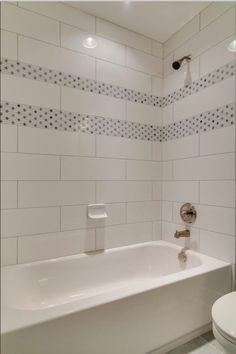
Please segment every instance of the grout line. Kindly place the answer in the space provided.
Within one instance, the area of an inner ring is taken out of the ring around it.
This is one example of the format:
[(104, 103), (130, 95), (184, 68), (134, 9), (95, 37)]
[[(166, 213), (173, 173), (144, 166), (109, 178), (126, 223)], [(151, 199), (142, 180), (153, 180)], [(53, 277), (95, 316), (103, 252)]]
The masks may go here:
[(57, 182), (62, 181), (63, 181), (61, 177), (62, 175), (62, 156), (59, 156), (59, 181)]
[(62, 208), (60, 205), (59, 212), (59, 223), (60, 227), (58, 228), (60, 228), (59, 232), (62, 232)]
[(201, 199), (201, 181), (198, 181), (198, 203), (201, 204), (201, 201), (200, 203)]
[(62, 40), (61, 35), (61, 24), (62, 26), (61, 21), (59, 21), (59, 47), (61, 47), (62, 42), (61, 38)]
[(16, 47), (17, 53), (17, 61), (21, 60), (19, 58), (19, 34), (17, 34), (16, 37), (16, 45), (17, 49)]
[(16, 240), (16, 251), (17, 249), (16, 258), (16, 264), (19, 264), (19, 238), (17, 235)]
[(19, 191), (19, 181), (16, 181), (16, 200), (17, 210), (19, 207), (19, 203), (18, 201), (19, 197), (19, 193), (18, 195)]
[[(93, 203), (95, 201), (88, 201), (87, 203), (67, 204), (42, 205), (40, 206), (29, 206), (13, 208), (5, 208), (1, 210), (5, 210), (12, 211), (33, 209), (35, 210), (44, 208), (49, 209), (54, 209), (72, 207), (86, 207), (89, 203)], [(140, 199), (136, 200), (125, 200), (111, 201), (107, 201), (103, 202), (107, 205), (126, 204), (137, 204), (144, 203), (142, 204), (151, 203), (159, 203), (164, 202), (176, 204), (181, 204), (185, 202), (183, 201), (177, 200), (155, 199), (146, 199), (138, 200)], [(213, 208), (230, 210), (234, 210), (236, 208), (233, 206), (228, 206), (222, 205), (208, 204), (196, 202), (193, 202), (197, 205), (203, 207), (208, 207)]]

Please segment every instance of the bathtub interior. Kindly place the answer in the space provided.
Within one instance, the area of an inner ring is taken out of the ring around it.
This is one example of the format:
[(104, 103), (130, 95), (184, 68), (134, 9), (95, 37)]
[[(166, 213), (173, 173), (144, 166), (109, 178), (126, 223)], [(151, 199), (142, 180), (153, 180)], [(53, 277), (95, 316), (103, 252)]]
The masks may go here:
[[(198, 267), (202, 264), (201, 259), (195, 254), (189, 251), (187, 263), (181, 263), (178, 258), (179, 247), (168, 246), (159, 242), (159, 244), (145, 244), (108, 250), (98, 253), (68, 257), (22, 265), (17, 267), (10, 267), (3, 272), (2, 279), (7, 285), (3, 287), (2, 295), (9, 307), (32, 310), (52, 307), (109, 292), (129, 287), (133, 285), (141, 284), (146, 281)], [(17, 291), (17, 302), (15, 296), (15, 291)]]

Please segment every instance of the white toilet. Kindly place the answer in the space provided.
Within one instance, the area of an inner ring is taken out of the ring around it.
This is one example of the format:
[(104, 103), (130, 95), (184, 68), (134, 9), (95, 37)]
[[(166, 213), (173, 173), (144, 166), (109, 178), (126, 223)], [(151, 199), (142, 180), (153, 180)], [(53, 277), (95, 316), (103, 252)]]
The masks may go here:
[(224, 349), (226, 354), (236, 354), (236, 291), (224, 296), (218, 299), (214, 304), (212, 308), (213, 330), (214, 335), (216, 339), (221, 345)]

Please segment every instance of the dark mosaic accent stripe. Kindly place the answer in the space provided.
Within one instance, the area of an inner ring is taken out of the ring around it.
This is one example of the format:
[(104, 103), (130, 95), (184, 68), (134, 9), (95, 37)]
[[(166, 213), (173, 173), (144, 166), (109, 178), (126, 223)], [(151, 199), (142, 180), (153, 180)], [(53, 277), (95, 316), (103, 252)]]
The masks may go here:
[(188, 96), (196, 93), (211, 86), (229, 78), (235, 75), (235, 63), (234, 61), (232, 62), (227, 64), (216, 70), (201, 77), (200, 79), (196, 80), (189, 85), (183, 87), (164, 97), (163, 98), (163, 107), (168, 106), (168, 105), (178, 101)]
[(103, 117), (89, 115), (47, 108), (6, 102), (2, 102), (1, 109), (1, 116), (0, 123), (14, 124), (23, 126), (63, 131), (80, 132), (91, 134), (120, 137), (131, 139), (153, 141), (161, 141), (161, 128), (153, 125), (120, 120), (116, 120)]
[(1, 71), (6, 74), (21, 77), (68, 87), (77, 89), (91, 93), (99, 94), (129, 101), (157, 107), (162, 107), (163, 98), (122, 87), (97, 81), (66, 73), (30, 64), (20, 62), (13, 60), (2, 58), (1, 61)]
[(164, 97), (160, 97), (153, 95), (144, 93), (119, 86), (84, 78), (82, 77), (34, 65), (3, 58), (1, 61), (1, 71), (6, 74), (41, 81), (77, 89), (87, 92), (108, 96), (129, 101), (153, 106), (154, 107), (165, 107), (186, 97), (227, 79), (235, 74), (235, 63), (234, 61), (223, 66), (212, 72), (205, 75), (191, 84), (183, 87)]
[(183, 120), (178, 122), (172, 123), (166, 126), (162, 127), (162, 131), (161, 136), (162, 141), (167, 141), (188, 136), (212, 130), (229, 126), (234, 124), (235, 120), (235, 103), (231, 103), (224, 106), (215, 108), (211, 110)]
[(235, 103), (228, 104), (211, 110), (168, 125), (163, 127), (155, 125), (120, 120), (116, 120), (103, 117), (89, 115), (53, 109), (7, 102), (3, 102), (1, 106), (1, 116), (0, 123), (9, 124), (62, 131), (81, 132), (91, 134), (119, 137), (131, 139), (162, 142), (184, 137), (228, 126), (233, 125), (235, 120)]

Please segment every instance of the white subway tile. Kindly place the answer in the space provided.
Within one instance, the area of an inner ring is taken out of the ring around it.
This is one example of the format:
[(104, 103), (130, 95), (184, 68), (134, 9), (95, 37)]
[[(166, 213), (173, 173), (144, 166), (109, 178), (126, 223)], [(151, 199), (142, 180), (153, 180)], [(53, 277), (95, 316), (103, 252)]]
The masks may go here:
[(84, 47), (82, 43), (89, 35), (89, 33), (81, 31), (80, 30), (70, 26), (62, 24), (61, 27), (61, 47), (67, 48), (87, 54), (91, 56), (106, 60), (115, 63), (123, 65), (125, 64), (125, 48), (124, 46), (106, 39), (97, 36), (93, 36), (97, 42), (97, 46), (91, 50)]
[(127, 59), (126, 65), (131, 68), (137, 70), (144, 72), (151, 75), (157, 75), (161, 76), (163, 73), (163, 69), (162, 65), (163, 65), (162, 59), (160, 59), (151, 55), (145, 53), (128, 47), (127, 50)]
[(1, 172), (2, 180), (54, 180), (59, 179), (59, 167), (60, 169), (59, 161), (59, 157), (46, 156), (42, 156), (30, 154), (8, 153), (2, 153), (1, 162)]
[(145, 202), (140, 202), (128, 203), (127, 206), (127, 222), (130, 223), (159, 220), (161, 219), (161, 202), (159, 201), (149, 201)]
[(167, 161), (162, 163), (162, 175), (163, 181), (168, 180), (172, 180), (173, 178), (173, 165), (172, 161)]
[(172, 202), (166, 201), (162, 201), (162, 220), (169, 221), (171, 222), (173, 217)]
[(66, 180), (121, 180), (125, 179), (125, 161), (116, 159), (91, 158), (69, 157), (62, 157), (61, 164), (61, 179)]
[(229, 103), (234, 102), (235, 96), (235, 81), (234, 77), (232, 77), (203, 90), (202, 90), (195, 94), (189, 96), (179, 101), (174, 104), (174, 120), (178, 121), (215, 108), (225, 105)]
[(224, 154), (218, 155), (201, 157), (174, 161), (174, 178), (178, 180), (203, 180), (234, 179), (235, 173), (235, 157), (233, 153)]
[(112, 181), (110, 182), (96, 182), (96, 188), (97, 202), (105, 203), (114, 202), (139, 201), (152, 200), (152, 186), (150, 182), (122, 181)]
[(23, 235), (28, 235), (40, 233), (55, 232), (60, 230), (60, 208), (34, 208), (32, 209), (13, 209), (3, 210), (1, 213), (1, 225), (2, 237), (13, 237)]
[(174, 61), (174, 56), (172, 52), (171, 54), (170, 54), (164, 59), (163, 60), (163, 74), (166, 79), (166, 76), (174, 72), (174, 69), (172, 68), (172, 64)]
[(14, 33), (9, 32), (2, 30), (0, 31), (1, 39), (1, 56), (9, 59), (16, 60), (17, 60), (17, 35)]
[(200, 134), (200, 154), (203, 155), (231, 152), (235, 151), (235, 126), (234, 125), (227, 127), (218, 129)]
[(1, 151), (8, 152), (16, 152), (17, 150), (17, 126), (13, 125), (3, 124), (1, 124), (1, 130), (0, 128), (1, 134)]
[(152, 194), (153, 200), (161, 200), (162, 198), (162, 182), (153, 182), (152, 187)]
[(156, 161), (161, 161), (162, 159), (162, 143), (160, 142), (152, 142), (152, 159)]
[(235, 53), (228, 50), (227, 51), (227, 46), (233, 41), (234, 37), (233, 35), (222, 42), (203, 53), (200, 57), (200, 75), (202, 76), (215, 70), (222, 66), (227, 64), (235, 59)]
[(97, 157), (111, 157), (118, 158), (135, 159), (152, 160), (152, 143), (147, 141), (140, 141), (131, 139), (116, 137), (100, 136), (96, 136), (97, 150)]
[(196, 16), (186, 24), (177, 32), (168, 39), (164, 44), (164, 55), (165, 57), (190, 38), (199, 31), (199, 16)]
[(1, 266), (8, 266), (17, 264), (17, 238), (12, 238), (8, 239), (1, 239)]
[(171, 160), (190, 157), (197, 156), (199, 148), (198, 135), (191, 135), (193, 136), (188, 136), (186, 137), (168, 141), (167, 142), (163, 142), (163, 160)]
[(153, 224), (153, 240), (161, 240), (162, 238), (162, 228), (161, 224), (163, 224), (159, 221), (154, 221)]
[[(234, 236), (235, 234), (235, 209), (233, 208), (218, 207), (214, 206), (198, 205), (194, 204), (197, 212), (197, 217), (194, 226), (195, 227), (208, 230), (226, 234)], [(182, 220), (180, 218), (179, 212), (181, 205), (174, 203), (173, 209), (174, 221), (178, 223), (183, 224)]]
[(95, 136), (91, 134), (82, 133), (76, 132), (70, 132), (51, 130), (34, 128), (24, 127), (19, 127), (19, 152), (37, 153), (44, 154), (67, 155), (95, 156)]
[[(99, 18), (96, 18), (96, 33), (101, 36), (128, 46), (141, 50), (148, 53), (151, 53), (152, 41), (152, 40), (139, 34), (124, 28), (112, 23)], [(155, 53), (157, 52), (159, 53), (158, 49), (155, 45)]]
[(113, 226), (104, 228), (96, 229), (96, 235), (97, 249), (110, 248), (124, 246), (132, 244), (145, 242), (152, 241), (152, 222), (144, 222), (146, 223), (129, 224), (117, 226)]
[(206, 204), (218, 206), (233, 207), (235, 206), (235, 181), (201, 181), (200, 184), (200, 203), (202, 204)]
[(234, 263), (235, 261), (235, 238), (231, 236), (226, 235), (208, 231), (204, 230), (200, 230), (200, 252), (209, 256), (217, 258), (230, 263)]
[(151, 93), (151, 79), (150, 75), (136, 71), (132, 69), (121, 66), (108, 62), (101, 60), (96, 60), (96, 70), (97, 80), (100, 81), (120, 86), (139, 91), (144, 92)]
[(129, 160), (131, 161), (127, 161), (127, 179), (130, 180), (161, 180), (162, 176), (162, 169), (161, 162), (141, 161), (135, 161)]
[(119, 100), (115, 98), (103, 95), (85, 92), (71, 88), (65, 87), (61, 87), (61, 108), (64, 110), (93, 115), (101, 116), (114, 119), (125, 119), (125, 100)]
[(84, 228), (104, 227), (106, 226), (120, 224), (124, 224), (126, 220), (126, 211), (125, 204), (113, 203), (115, 204), (106, 204), (106, 211), (109, 218), (98, 220), (89, 219), (87, 215), (88, 214), (87, 205), (75, 206), (68, 206), (62, 207), (61, 212), (61, 224), (62, 230), (70, 230)]
[(19, 59), (20, 61), (44, 67), (51, 69), (82, 76), (91, 79), (95, 79), (95, 59), (87, 55), (82, 54), (74, 52), (73, 51), (58, 47), (31, 39), (23, 37), (19, 37)]
[(180, 58), (187, 53), (191, 53), (194, 58), (199, 55), (211, 47), (212, 47), (226, 38), (232, 35), (235, 31), (234, 7), (225, 13), (203, 29), (188, 41), (186, 42), (179, 48), (175, 52), (175, 58)]
[(45, 181), (41, 182), (35, 181), (29, 181), (25, 182), (19, 182), (18, 189), (18, 205), (23, 208), (36, 207), (50, 206), (71, 205), (93, 203), (95, 200), (95, 185), (93, 182), (77, 181)]
[(22, 8), (5, 3), (2, 4), (1, 18), (2, 28), (9, 31), (14, 32), (30, 37), (54, 44), (59, 45), (59, 22), (53, 20), (48, 18), (23, 9)]
[(175, 238), (174, 235), (177, 229), (178, 230), (183, 230), (184, 226), (179, 223), (173, 223), (164, 221), (163, 223), (162, 221), (162, 239), (165, 241), (173, 243), (178, 245), (178, 246), (190, 248), (192, 250), (199, 251), (199, 230), (195, 228), (192, 227), (190, 233), (191, 231), (191, 235), (190, 238), (186, 239), (181, 238), (179, 239)]
[(1, 181), (1, 207), (2, 209), (17, 208), (17, 182), (15, 181)]
[(154, 95), (159, 96), (163, 96), (163, 79), (159, 77), (153, 76), (151, 78), (151, 93)]
[(22, 104), (26, 104), (59, 109), (60, 105), (60, 87), (52, 84), (45, 83), (29, 79), (14, 76), (6, 75), (2, 74), (1, 79), (1, 84), (2, 100)]
[(198, 217), (196, 221), (196, 226), (197, 226), (203, 229), (206, 229), (235, 236), (235, 209), (233, 208), (227, 208), (211, 206), (205, 206), (201, 205), (197, 207)]
[(71, 231), (56, 233), (23, 237), (20, 237), (18, 243), (18, 259), (19, 263), (31, 262), (36, 261), (66, 256), (82, 253), (86, 251), (90, 251), (95, 249), (95, 230), (77, 230), (75, 231)]
[(160, 108), (147, 105), (143, 104), (135, 103), (127, 101), (127, 119), (128, 121), (139, 122), (145, 124), (152, 124), (161, 125), (162, 117), (162, 109)]
[[(157, 41), (153, 40), (152, 41), (152, 54), (155, 56), (160, 57), (158, 58), (163, 58), (163, 44)], [(139, 49), (138, 47), (137, 49)]]
[(223, 13), (227, 10), (234, 5), (234, 2), (220, 1), (222, 2), (212, 2), (207, 8), (203, 9), (203, 10), (200, 15), (200, 25), (201, 29), (207, 26), (207, 25), (215, 20)]
[(197, 181), (176, 181), (172, 182), (168, 181), (170, 182), (163, 182), (163, 190), (162, 194), (163, 200), (169, 201), (182, 202), (190, 202), (195, 203), (199, 201), (199, 186)]
[(54, 19), (74, 26), (86, 31), (94, 33), (95, 31), (95, 17), (79, 10), (75, 8), (72, 8), (63, 4), (59, 2), (33, 2), (27, 1), (29, 2), (19, 2), (19, 6), (33, 11), (35, 12)]
[(173, 104), (171, 104), (163, 108), (163, 120), (162, 125), (165, 126), (169, 124), (173, 123)]

